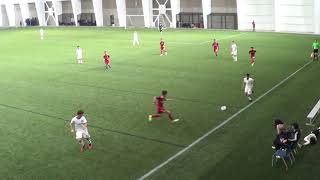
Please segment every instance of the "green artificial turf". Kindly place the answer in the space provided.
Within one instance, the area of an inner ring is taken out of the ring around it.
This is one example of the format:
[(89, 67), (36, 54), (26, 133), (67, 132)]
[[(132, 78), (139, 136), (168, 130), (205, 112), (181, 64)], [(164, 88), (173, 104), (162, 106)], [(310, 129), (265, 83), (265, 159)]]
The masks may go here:
[[(0, 174), (3, 179), (137, 179), (179, 151), (241, 109), (248, 104), (241, 88), (243, 76), (247, 73), (251, 73), (256, 82), (254, 97), (258, 97), (310, 61), (311, 43), (317, 36), (270, 33), (257, 33), (230, 31), (182, 30), (166, 30), (162, 36), (167, 44), (168, 56), (159, 57), (159, 40), (161, 36), (158, 31), (138, 29), (141, 45), (137, 48), (132, 47), (133, 30), (94, 28), (56, 28), (45, 29), (45, 40), (40, 41), (38, 28), (10, 29), (0, 31), (0, 115)], [(243, 112), (223, 127), (150, 176), (149, 179), (167, 179), (268, 180), (281, 179), (285, 180), (300, 179), (316, 180), (318, 175), (320, 145), (307, 147), (299, 151), (295, 164), (286, 172), (280, 162), (271, 168), (271, 144), (275, 134), (272, 124), (275, 118), (282, 118), (287, 124), (298, 122), (303, 129), (303, 135), (307, 134), (312, 128), (305, 126), (307, 115), (319, 97), (319, 62), (312, 62), (290, 79)], [(78, 144), (69, 130), (69, 122), (78, 109), (83, 109), (89, 122), (89, 129), (94, 145), (94, 150), (80, 153)], [(153, 96), (159, 95), (162, 89), (168, 90), (170, 97), (175, 99), (165, 105), (182, 121), (172, 125), (165, 117), (149, 123), (146, 117), (155, 111), (152, 101)], [(230, 53), (230, 40), (235, 40), (239, 48), (238, 62), (233, 62)], [(85, 64), (81, 65), (76, 64), (75, 49), (78, 44), (83, 48)], [(257, 49), (257, 59), (254, 68), (249, 65), (248, 51), (252, 45)], [(108, 50), (111, 56), (112, 70), (104, 71), (103, 50)], [(211, 43), (213, 37), (219, 40), (221, 50), (219, 57), (213, 57)], [(228, 106), (226, 111), (219, 110), (222, 105)]]

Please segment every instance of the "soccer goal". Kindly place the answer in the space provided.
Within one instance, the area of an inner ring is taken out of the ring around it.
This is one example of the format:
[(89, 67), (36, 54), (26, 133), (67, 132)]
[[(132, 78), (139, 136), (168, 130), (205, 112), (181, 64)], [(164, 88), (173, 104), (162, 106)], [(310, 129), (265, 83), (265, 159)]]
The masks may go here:
[(128, 28), (141, 28), (145, 26), (144, 21), (144, 15), (127, 15), (126, 18), (126, 28), (125, 26), (126, 30)]

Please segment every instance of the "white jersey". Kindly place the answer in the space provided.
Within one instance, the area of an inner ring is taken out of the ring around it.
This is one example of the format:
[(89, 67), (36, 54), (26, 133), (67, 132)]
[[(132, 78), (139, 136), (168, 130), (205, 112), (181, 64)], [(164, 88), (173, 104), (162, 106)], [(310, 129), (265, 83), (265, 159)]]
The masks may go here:
[(44, 30), (42, 29), (40, 29), (40, 36), (44, 36)]
[(83, 57), (82, 53), (82, 49), (81, 48), (77, 48), (76, 53), (77, 59), (82, 59)]
[(138, 41), (139, 37), (138, 39), (138, 33), (136, 32), (134, 32), (133, 37), (134, 41)]
[(76, 132), (81, 131), (81, 132), (83, 131), (87, 131), (87, 128), (83, 126), (86, 122), (87, 124), (87, 121), (85, 117), (83, 115), (79, 120), (76, 115), (73, 119), (72, 117), (71, 123), (74, 123), (75, 130)]
[(237, 45), (235, 43), (231, 45), (231, 50), (233, 54), (236, 54), (237, 52)]
[(247, 77), (244, 78), (245, 89), (252, 89), (254, 84), (254, 78), (253, 80), (250, 76), (247, 80)]

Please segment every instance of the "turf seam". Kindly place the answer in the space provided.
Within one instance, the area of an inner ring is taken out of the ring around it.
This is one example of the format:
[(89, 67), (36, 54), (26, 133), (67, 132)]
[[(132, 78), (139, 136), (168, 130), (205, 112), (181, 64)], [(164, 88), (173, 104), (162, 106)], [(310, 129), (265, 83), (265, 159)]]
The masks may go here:
[[(135, 138), (138, 139), (153, 142), (155, 142), (168, 145), (173, 146), (180, 148), (184, 148), (188, 146), (180, 144), (179, 144), (162, 140), (142, 136), (129, 133), (112, 129), (100, 127), (101, 126), (89, 125), (91, 124), (87, 125), (92, 128), (98, 129), (102, 131), (105, 131), (122, 135)], [(38, 115), (60, 120), (65, 122), (69, 122), (69, 120), (56, 116), (46, 114), (21, 108), (18, 107), (5, 104), (0, 104), (0, 106), (8, 108), (22, 111)]]
[(251, 106), (255, 104), (274, 90), (283, 84), (296, 74), (307, 66), (313, 62), (309, 61), (299, 68), (294, 72), (281, 81), (275, 85), (270, 89), (261, 95), (256, 99), (252, 102), (241, 109), (237, 112), (230, 116), (230, 117), (223, 121), (218, 125), (214, 127), (210, 130), (195, 140), (190, 144), (186, 147), (176, 153), (168, 158), (168, 159), (156, 166), (149, 171), (145, 173), (145, 174), (138, 178), (138, 180), (143, 180), (149, 177), (159, 170), (160, 169), (168, 164), (183, 154), (191, 148), (201, 142), (214, 132), (218, 130), (223, 127), (240, 114), (244, 111), (251, 107)]
[[(60, 81), (54, 83), (62, 83), (71, 86), (78, 86), (94, 88), (99, 89), (107, 90), (117, 92), (122, 92), (130, 94), (148, 95), (149, 95), (152, 97), (155, 95), (151, 93), (150, 93), (134, 91), (126, 90), (111, 88), (104, 87), (100, 86), (92, 85), (88, 85), (77, 83)], [(204, 104), (205, 105), (211, 105), (219, 107), (223, 105), (222, 104), (221, 104), (205, 101), (200, 100), (196, 99), (187, 98), (171, 96), (170, 97), (175, 100), (188, 102)], [(240, 106), (236, 106), (228, 105), (229, 108), (234, 108), (238, 109), (242, 108)]]

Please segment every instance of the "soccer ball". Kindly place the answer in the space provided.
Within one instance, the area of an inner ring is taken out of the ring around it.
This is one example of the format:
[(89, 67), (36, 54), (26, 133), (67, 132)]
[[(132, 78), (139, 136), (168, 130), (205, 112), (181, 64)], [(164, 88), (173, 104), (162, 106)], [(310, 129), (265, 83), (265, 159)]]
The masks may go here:
[(314, 57), (314, 53), (311, 53), (310, 58), (312, 59)]
[(224, 111), (228, 108), (226, 106), (221, 106), (221, 111)]

